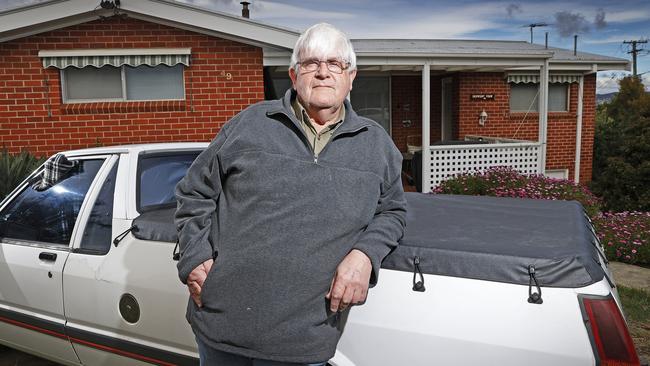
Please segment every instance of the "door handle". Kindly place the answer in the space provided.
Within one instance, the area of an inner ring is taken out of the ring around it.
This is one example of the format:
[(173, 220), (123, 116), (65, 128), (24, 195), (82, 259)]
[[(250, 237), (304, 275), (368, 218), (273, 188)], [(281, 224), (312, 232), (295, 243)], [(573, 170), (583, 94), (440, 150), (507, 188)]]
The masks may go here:
[(46, 252), (41, 252), (39, 255), (39, 259), (42, 260), (46, 261), (50, 261), (54, 262), (56, 260), (57, 256), (57, 254), (56, 253)]

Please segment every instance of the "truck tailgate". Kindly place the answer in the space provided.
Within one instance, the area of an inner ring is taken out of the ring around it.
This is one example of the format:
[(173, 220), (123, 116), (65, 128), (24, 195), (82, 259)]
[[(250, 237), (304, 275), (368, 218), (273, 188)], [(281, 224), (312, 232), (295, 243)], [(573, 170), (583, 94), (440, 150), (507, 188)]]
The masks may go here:
[(579, 292), (607, 296), (610, 288), (605, 280), (583, 288), (543, 288), (543, 304), (528, 303), (528, 286), (436, 275), (425, 275), (426, 292), (415, 292), (412, 288), (413, 274), (402, 271), (382, 270), (380, 283), (371, 291), (366, 305), (353, 307), (339, 346), (339, 353), (332, 363), (337, 366), (358, 365), (472, 365), (481, 364), (504, 365), (595, 365), (595, 360), (587, 331), (583, 322), (578, 297)]

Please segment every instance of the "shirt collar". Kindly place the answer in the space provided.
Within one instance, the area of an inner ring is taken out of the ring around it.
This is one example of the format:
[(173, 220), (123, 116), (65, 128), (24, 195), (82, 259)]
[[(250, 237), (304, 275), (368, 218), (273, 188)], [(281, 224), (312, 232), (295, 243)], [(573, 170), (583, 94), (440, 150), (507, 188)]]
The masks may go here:
[[(291, 101), (292, 109), (297, 119), (303, 124), (308, 126), (311, 130), (315, 132), (315, 129), (307, 112), (307, 111), (297, 98), (297, 96), (294, 96)], [(336, 128), (344, 121), (346, 112), (345, 104), (342, 104), (338, 117), (336, 122), (326, 127), (326, 130), (332, 130)]]

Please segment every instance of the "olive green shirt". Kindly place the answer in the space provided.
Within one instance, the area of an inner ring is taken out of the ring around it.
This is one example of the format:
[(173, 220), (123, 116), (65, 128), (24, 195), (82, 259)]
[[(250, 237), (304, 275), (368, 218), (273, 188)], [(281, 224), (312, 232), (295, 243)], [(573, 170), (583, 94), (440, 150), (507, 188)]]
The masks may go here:
[(337, 127), (342, 123), (345, 116), (345, 107), (343, 104), (341, 107), (337, 122), (325, 127), (319, 132), (317, 132), (306, 110), (297, 99), (296, 97), (292, 102), (292, 108), (305, 133), (310, 144), (316, 156), (318, 155), (329, 141)]

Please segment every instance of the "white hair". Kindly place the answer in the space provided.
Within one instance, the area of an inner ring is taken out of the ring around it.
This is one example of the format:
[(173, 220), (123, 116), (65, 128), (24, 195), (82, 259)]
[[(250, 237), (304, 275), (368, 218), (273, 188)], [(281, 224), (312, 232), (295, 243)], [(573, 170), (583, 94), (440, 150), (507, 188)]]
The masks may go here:
[(352, 45), (346, 34), (328, 23), (319, 23), (312, 26), (303, 33), (301, 35), (297, 41), (291, 57), (290, 68), (294, 68), (297, 72), (298, 65), (303, 55), (307, 55), (325, 60), (334, 53), (342, 61), (349, 63), (348, 71), (356, 70), (356, 56)]

